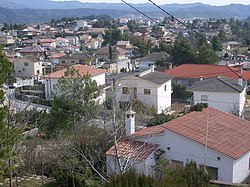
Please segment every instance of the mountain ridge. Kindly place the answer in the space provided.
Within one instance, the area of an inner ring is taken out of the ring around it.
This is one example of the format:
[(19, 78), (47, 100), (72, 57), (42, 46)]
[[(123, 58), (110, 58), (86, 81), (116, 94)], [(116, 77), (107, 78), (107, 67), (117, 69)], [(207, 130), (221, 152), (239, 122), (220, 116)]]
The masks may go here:
[[(1, 0), (0, 23), (28, 23), (41, 22), (48, 21), (52, 19), (56, 19), (64, 17), (80, 17), (85, 16), (91, 14), (107, 14), (113, 17), (124, 17), (132, 15), (136, 16), (141, 15), (137, 12), (136, 12), (130, 7), (122, 3), (84, 3), (76, 1), (65, 1), (37, 0)], [(250, 5), (235, 4), (220, 6), (214, 6), (201, 3), (182, 4), (175, 3), (171, 4), (160, 5), (161, 7), (175, 16), (175, 17), (186, 18), (198, 17), (203, 18), (224, 18), (228, 19), (232, 17), (240, 19), (245, 19), (250, 16)], [(163, 17), (167, 14), (165, 14), (150, 3), (145, 3), (141, 4), (132, 4), (137, 8), (152, 17)]]

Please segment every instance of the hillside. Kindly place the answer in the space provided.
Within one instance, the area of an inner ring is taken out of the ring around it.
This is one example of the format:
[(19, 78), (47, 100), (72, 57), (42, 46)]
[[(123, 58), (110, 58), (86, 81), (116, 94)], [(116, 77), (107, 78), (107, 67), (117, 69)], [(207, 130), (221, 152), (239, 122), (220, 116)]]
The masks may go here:
[[(53, 18), (72, 17), (80, 17), (92, 14), (107, 14), (113, 17), (134, 16), (140, 15), (128, 6), (124, 4), (120, 3), (83, 3), (76, 1), (64, 1), (58, 2), (47, 0), (1, 0), (0, 17), (0, 23), (8, 22), (9, 23), (25, 23), (40, 22), (47, 21)], [(209, 18), (228, 18), (232, 17), (240, 19), (245, 19), (250, 16), (250, 5), (233, 4), (224, 6), (213, 6), (200, 3), (195, 3), (191, 4), (167, 4), (160, 6), (164, 9), (168, 11), (177, 17), (190, 18), (194, 17)], [(134, 4), (135, 7), (153, 17), (165, 16), (163, 12), (152, 5), (152, 4), (147, 3), (143, 4)]]

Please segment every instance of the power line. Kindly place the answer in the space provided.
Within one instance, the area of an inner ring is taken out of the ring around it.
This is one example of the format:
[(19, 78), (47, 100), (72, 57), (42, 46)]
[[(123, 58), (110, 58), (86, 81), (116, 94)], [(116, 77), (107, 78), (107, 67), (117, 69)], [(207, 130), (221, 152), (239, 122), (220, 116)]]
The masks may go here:
[[(132, 5), (123, 0), (121, 0), (122, 2), (129, 6), (133, 9), (135, 10), (146, 17), (152, 21), (156, 23), (158, 23), (158, 21), (153, 18), (152, 18), (146, 14), (136, 8)], [(198, 45), (194, 43), (189, 40), (185, 39), (187, 38), (182, 37), (182, 39), (183, 39), (191, 44), (198, 49), (199, 49), (199, 45)], [(171, 32), (174, 32), (176, 35), (181, 36), (180, 34), (174, 31)]]
[[(123, 0), (120, 0), (124, 3), (129, 6), (133, 9), (135, 10), (149, 19), (154, 22), (158, 23), (158, 21), (152, 18), (146, 14), (136, 8), (132, 5)], [(200, 47), (199, 45), (189, 40), (184, 37), (182, 37), (179, 33), (172, 30), (172, 32), (173, 32), (178, 36), (179, 36), (184, 40), (191, 44), (197, 49), (201, 48)], [(207, 38), (199, 33), (199, 35), (200, 35), (207, 40), (208, 40)], [(181, 21), (174, 17), (173, 18), (177, 20), (181, 23), (182, 23)], [(188, 28), (188, 25), (187, 25), (183, 23), (187, 28)], [(223, 59), (222, 57), (218, 56), (216, 57)], [(216, 42), (210, 41), (211, 43), (215, 43)], [(219, 44), (215, 44), (218, 46), (219, 46)], [(199, 32), (194, 31), (197, 33)], [(228, 51), (227, 49), (224, 50)], [(230, 50), (229, 52), (231, 53)]]
[(222, 47), (222, 46), (215, 42), (209, 39), (203, 35), (199, 32), (198, 32), (191, 28), (186, 24), (178, 19), (168, 12), (155, 3), (151, 0), (147, 0), (150, 2), (156, 7), (168, 15), (171, 16), (172, 19), (176, 20), (176, 21), (192, 31), (197, 34), (201, 37), (210, 42), (213, 44), (214, 44), (219, 47), (220, 47), (225, 50), (225, 51), (229, 53), (234, 53), (230, 51), (225, 48)]
[(136, 8), (132, 5), (123, 0), (121, 0), (122, 2), (129, 6), (133, 9), (135, 10), (149, 19), (154, 22), (158, 23), (158, 21), (150, 17)]

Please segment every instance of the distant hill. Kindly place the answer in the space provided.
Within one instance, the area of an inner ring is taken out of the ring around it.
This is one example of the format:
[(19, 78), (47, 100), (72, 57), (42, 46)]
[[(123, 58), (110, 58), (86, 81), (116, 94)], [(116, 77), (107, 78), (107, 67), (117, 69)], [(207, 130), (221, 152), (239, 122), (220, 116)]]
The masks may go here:
[[(65, 1), (57, 2), (49, 0), (1, 0), (0, 23), (6, 22), (13, 23), (26, 23), (47, 21), (53, 18), (69, 17), (73, 16), (76, 17), (80, 17), (91, 14), (107, 14), (113, 17), (119, 17), (131, 15), (140, 15), (128, 6), (122, 3), (84, 3), (77, 1)], [(192, 17), (213, 18), (225, 18), (229, 19), (231, 17), (242, 19), (245, 19), (250, 16), (250, 5), (233, 4), (224, 6), (213, 6), (200, 3), (194, 3), (192, 4), (169, 4), (161, 5), (162, 8), (168, 11), (177, 17), (183, 17), (188, 18)], [(165, 16), (165, 14), (151, 4), (146, 3), (144, 4), (134, 4), (135, 7), (153, 17)]]
[(0, 23), (36, 23), (49, 21), (52, 19), (56, 19), (64, 17), (81, 17), (89, 15), (96, 15), (105, 14), (110, 15), (114, 17), (119, 17), (117, 16), (129, 14), (131, 13), (129, 11), (113, 10), (101, 9), (103, 10), (95, 9), (86, 9), (88, 8), (82, 9), (63, 9), (59, 10), (49, 9), (44, 10), (38, 9), (11, 9), (1, 8), (0, 6)]

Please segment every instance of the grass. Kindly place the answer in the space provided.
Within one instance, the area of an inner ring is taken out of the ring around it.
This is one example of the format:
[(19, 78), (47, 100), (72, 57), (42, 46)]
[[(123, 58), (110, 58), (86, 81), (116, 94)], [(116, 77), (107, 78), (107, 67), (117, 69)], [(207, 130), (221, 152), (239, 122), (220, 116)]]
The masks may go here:
[[(40, 179), (41, 180), (34, 179), (30, 179), (32, 180), (25, 180), (18, 184), (18, 187), (58, 187), (58, 184), (57, 186), (56, 182), (46, 179), (44, 181), (44, 185), (42, 185), (42, 180)], [(16, 187), (16, 183), (14, 181), (12, 184), (12, 187)], [(3, 187), (9, 187), (9, 184), (4, 184)]]

